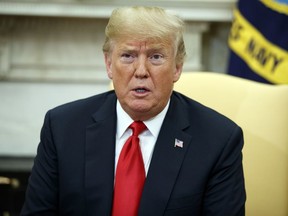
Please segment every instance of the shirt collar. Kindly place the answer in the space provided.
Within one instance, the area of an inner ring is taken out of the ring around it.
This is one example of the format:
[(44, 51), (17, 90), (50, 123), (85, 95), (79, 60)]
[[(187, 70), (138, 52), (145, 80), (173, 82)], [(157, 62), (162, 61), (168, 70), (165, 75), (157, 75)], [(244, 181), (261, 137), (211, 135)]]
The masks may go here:
[[(117, 100), (116, 110), (117, 114), (117, 132), (116, 134), (117, 138), (121, 138), (129, 126), (133, 121), (129, 115), (125, 112), (120, 104), (119, 100)], [(165, 107), (159, 114), (152, 118), (146, 121), (144, 121), (144, 123), (153, 136), (157, 138), (161, 128), (163, 122), (165, 117), (168, 110), (169, 104), (170, 104), (170, 100), (169, 100)]]

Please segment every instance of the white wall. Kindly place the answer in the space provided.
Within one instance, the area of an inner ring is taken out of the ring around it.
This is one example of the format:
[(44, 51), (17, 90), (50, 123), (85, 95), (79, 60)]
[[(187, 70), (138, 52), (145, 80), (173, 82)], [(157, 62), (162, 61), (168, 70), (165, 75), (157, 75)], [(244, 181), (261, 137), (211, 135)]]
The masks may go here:
[(1, 100), (0, 113), (0, 155), (21, 156), (35, 156), (37, 146), (39, 142), (39, 136), (45, 113), (50, 109), (61, 104), (74, 100), (90, 96), (108, 90), (107, 85), (85, 84), (69, 83), (65, 84), (57, 83), (46, 83), (0, 82), (0, 96)]

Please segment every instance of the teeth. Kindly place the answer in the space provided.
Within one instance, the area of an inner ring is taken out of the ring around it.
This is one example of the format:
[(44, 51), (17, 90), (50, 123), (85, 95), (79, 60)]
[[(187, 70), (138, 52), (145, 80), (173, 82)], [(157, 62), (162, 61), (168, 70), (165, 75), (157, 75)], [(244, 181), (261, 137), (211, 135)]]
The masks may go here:
[(145, 92), (147, 90), (143, 89), (136, 89), (136, 92), (141, 93)]

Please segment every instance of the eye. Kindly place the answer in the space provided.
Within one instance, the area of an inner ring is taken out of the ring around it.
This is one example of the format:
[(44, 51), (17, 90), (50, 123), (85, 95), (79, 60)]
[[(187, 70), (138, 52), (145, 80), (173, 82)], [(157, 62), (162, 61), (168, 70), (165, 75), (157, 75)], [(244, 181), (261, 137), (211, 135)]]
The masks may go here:
[(127, 63), (132, 63), (135, 58), (132, 54), (126, 53), (122, 53), (124, 54), (121, 54), (120, 58), (122, 62)]
[(152, 64), (159, 65), (163, 63), (164, 61), (165, 60), (163, 55), (158, 53), (151, 55), (149, 58), (152, 63)]

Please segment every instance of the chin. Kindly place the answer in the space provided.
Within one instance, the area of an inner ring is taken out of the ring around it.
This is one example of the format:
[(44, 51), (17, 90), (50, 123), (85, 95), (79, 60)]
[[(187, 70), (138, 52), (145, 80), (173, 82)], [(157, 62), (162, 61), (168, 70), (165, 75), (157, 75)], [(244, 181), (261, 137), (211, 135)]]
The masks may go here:
[(130, 107), (131, 110), (136, 113), (136, 112), (143, 113), (149, 112), (151, 110), (151, 106), (147, 107), (148, 106), (145, 106), (141, 105), (143, 106), (140, 105), (136, 106)]

